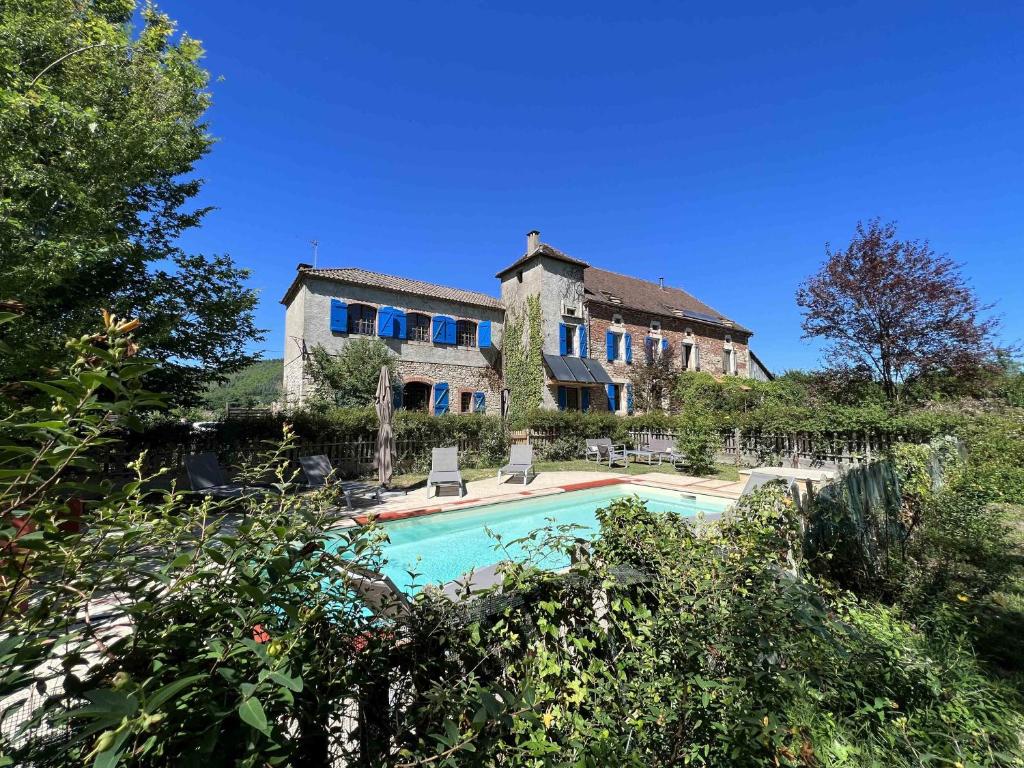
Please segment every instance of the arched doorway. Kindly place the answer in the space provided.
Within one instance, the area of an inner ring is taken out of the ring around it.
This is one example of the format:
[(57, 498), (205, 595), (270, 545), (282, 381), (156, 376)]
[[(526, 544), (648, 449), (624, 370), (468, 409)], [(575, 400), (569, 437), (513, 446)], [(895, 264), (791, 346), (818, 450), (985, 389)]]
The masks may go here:
[(417, 411), (430, 412), (430, 400), (431, 385), (427, 383), (418, 381), (411, 381), (404, 384), (402, 402), (405, 409), (411, 411)]

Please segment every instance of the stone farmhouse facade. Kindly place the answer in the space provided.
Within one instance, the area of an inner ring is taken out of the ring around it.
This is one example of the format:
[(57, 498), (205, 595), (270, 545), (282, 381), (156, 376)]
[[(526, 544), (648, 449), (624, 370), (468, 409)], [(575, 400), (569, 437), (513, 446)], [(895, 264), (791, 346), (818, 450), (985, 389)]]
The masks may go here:
[(525, 253), (497, 274), (501, 297), (353, 268), (318, 269), (302, 263), (282, 302), (285, 307), (284, 393), (287, 406), (301, 405), (312, 396), (309, 368), (310, 351), (318, 346), (335, 355), (356, 337), (378, 337), (397, 354), (401, 387), (396, 387), (396, 405), (432, 413), (500, 413), (503, 392), (500, 350), (506, 313), (523, 313), (527, 297), (539, 296), (545, 381), (541, 399), (545, 407), (566, 410), (609, 410), (624, 414), (634, 411), (630, 373), (636, 365), (660, 355), (671, 355), (670, 366), (677, 370), (702, 370), (717, 374), (763, 379), (772, 376), (748, 348), (752, 331), (731, 320), (683, 290), (600, 269), (541, 242), (537, 231), (528, 233)]

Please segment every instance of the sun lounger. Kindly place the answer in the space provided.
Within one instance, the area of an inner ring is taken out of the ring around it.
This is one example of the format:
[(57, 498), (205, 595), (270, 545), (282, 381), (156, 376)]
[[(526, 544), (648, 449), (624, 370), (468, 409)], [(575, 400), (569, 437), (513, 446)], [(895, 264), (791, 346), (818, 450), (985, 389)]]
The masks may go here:
[(454, 485), (458, 486), (460, 498), (465, 495), (465, 485), (458, 467), (458, 456), (456, 447), (432, 448), (432, 462), (427, 484), (429, 497), (431, 488)]
[(194, 492), (219, 498), (235, 498), (266, 493), (270, 486), (265, 485), (232, 483), (219, 464), (217, 457), (214, 453), (202, 453), (185, 456), (184, 463), (190, 486)]
[(312, 456), (300, 457), (299, 461), (307, 482), (307, 486), (311, 489), (318, 489), (330, 484), (335, 484), (342, 490), (349, 510), (355, 509), (354, 499), (359, 498), (381, 501), (381, 487), (372, 484), (355, 481), (341, 481), (336, 478), (334, 469), (327, 455)]
[(533, 468), (533, 448), (529, 445), (512, 445), (510, 452), (510, 459), (509, 463), (498, 470), (498, 479), (500, 480), (503, 475), (522, 475), (524, 485), (528, 482), (528, 475), (532, 474), (536, 477), (536, 473)]

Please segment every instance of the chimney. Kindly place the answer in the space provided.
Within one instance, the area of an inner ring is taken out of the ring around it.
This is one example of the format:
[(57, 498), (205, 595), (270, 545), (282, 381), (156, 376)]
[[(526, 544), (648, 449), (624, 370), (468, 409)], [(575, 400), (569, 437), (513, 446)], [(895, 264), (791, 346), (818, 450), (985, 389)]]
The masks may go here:
[(540, 245), (540, 232), (537, 230), (533, 230), (527, 233), (527, 254), (531, 253), (538, 249)]
[(659, 284), (661, 289), (664, 289), (664, 277), (659, 277)]

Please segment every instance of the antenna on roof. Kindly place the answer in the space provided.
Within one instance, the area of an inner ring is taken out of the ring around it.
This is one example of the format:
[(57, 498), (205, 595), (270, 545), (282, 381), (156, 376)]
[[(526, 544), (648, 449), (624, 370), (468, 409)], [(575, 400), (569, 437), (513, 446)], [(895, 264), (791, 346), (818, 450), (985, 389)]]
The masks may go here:
[(319, 242), (316, 238), (310, 241), (312, 247), (313, 255), (313, 268), (317, 268), (318, 252)]

